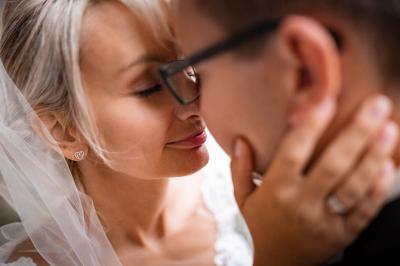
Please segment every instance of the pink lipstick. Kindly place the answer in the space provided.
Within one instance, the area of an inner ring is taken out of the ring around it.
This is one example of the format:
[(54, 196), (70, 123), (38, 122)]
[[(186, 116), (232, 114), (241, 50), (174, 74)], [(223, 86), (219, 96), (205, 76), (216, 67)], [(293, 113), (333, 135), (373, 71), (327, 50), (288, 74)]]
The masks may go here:
[(201, 132), (182, 140), (174, 142), (168, 143), (167, 146), (172, 148), (181, 149), (192, 149), (200, 147), (206, 142), (207, 138), (207, 133), (203, 130)]

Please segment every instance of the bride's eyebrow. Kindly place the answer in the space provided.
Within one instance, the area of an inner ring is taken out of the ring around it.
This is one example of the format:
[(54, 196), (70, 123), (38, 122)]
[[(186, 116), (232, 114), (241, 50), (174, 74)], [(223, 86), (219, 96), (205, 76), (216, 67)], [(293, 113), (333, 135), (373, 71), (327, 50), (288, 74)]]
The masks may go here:
[(121, 75), (122, 74), (133, 67), (134, 67), (141, 64), (158, 63), (166, 62), (168, 60), (166, 56), (161, 55), (157, 54), (144, 54), (142, 55), (141, 55), (132, 61), (132, 62), (118, 70), (117, 75)]

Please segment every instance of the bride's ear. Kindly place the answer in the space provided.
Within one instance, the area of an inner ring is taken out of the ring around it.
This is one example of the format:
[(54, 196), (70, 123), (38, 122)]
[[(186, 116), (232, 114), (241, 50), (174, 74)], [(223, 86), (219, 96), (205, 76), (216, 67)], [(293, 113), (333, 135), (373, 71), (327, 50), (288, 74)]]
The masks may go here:
[(53, 112), (49, 112), (45, 114), (41, 114), (39, 118), (44, 125), (47, 129), (50, 134), (52, 139), (54, 139), (56, 143), (51, 143), (48, 138), (44, 138), (53, 145), (57, 145), (62, 152), (65, 157), (70, 160), (77, 161), (82, 160), (88, 151), (88, 145), (84, 142), (82, 137), (79, 133), (74, 127), (68, 126), (64, 123), (62, 116)]

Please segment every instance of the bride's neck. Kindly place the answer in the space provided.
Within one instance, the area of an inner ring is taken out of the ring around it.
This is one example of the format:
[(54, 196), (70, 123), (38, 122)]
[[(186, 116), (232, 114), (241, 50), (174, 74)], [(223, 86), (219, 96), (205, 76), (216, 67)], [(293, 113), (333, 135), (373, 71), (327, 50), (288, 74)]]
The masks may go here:
[(83, 173), (84, 179), (83, 181), (86, 192), (93, 200), (98, 214), (105, 228), (107, 235), (114, 246), (126, 241), (130, 241), (146, 247), (148, 238), (161, 237), (165, 234), (165, 210), (170, 182), (168, 179), (162, 180), (147, 180), (136, 178), (97, 168), (84, 169)]

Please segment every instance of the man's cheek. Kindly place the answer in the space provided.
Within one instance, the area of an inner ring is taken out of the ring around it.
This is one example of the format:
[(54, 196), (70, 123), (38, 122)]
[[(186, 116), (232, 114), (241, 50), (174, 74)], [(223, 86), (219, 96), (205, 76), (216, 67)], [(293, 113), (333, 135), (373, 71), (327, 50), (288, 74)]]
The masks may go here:
[(201, 114), (205, 117), (208, 117), (208, 114), (212, 114), (220, 108), (220, 103), (212, 89), (207, 89), (210, 87), (204, 86), (203, 86), (201, 91), (200, 104), (200, 110)]

